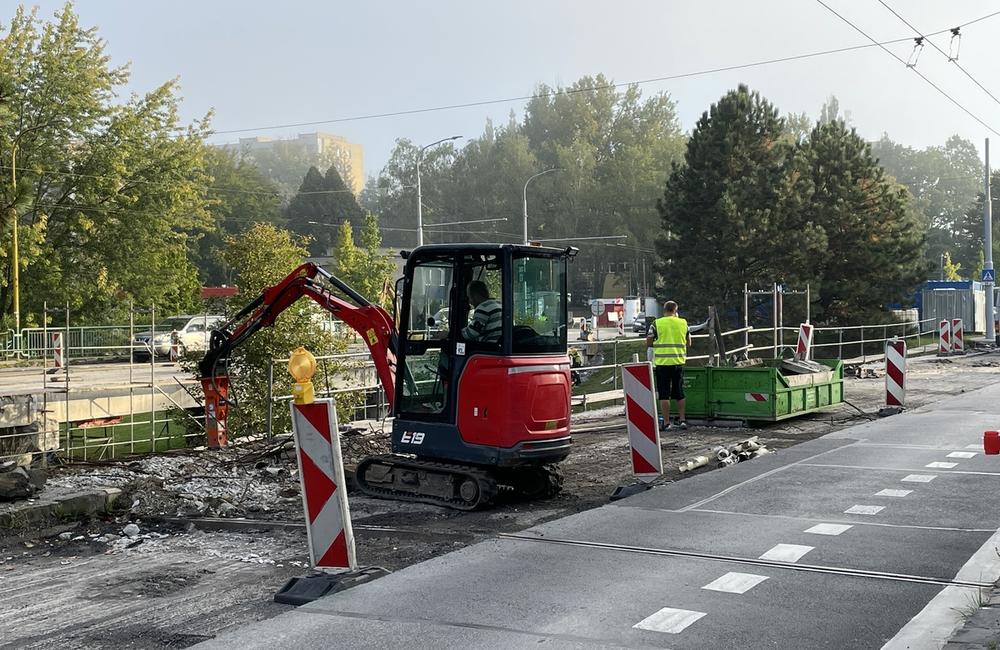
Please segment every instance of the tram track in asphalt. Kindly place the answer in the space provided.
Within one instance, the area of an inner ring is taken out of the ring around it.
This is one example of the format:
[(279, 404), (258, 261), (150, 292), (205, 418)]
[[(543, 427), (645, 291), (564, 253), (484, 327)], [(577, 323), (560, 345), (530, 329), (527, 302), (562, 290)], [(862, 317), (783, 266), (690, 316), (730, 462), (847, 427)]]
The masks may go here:
[(783, 562), (763, 559), (675, 549), (647, 547), (538, 536), (520, 533), (498, 533), (497, 538), (591, 549), (607, 550), (638, 554), (669, 557), (676, 557), (812, 573), (893, 581), (898, 582), (983, 589), (992, 587), (994, 583), (968, 581), (944, 578), (820, 565)]

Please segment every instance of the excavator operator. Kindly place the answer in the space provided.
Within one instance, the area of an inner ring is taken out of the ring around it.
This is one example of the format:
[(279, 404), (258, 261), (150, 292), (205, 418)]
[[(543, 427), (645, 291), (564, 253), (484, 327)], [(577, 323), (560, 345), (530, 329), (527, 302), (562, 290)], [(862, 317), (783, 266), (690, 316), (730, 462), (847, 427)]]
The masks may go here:
[(492, 343), (498, 343), (502, 334), (502, 307), (498, 301), (490, 297), (489, 290), (484, 281), (474, 280), (467, 285), (467, 295), (469, 302), (475, 309), (470, 323), (462, 331), (462, 336), (465, 340)]

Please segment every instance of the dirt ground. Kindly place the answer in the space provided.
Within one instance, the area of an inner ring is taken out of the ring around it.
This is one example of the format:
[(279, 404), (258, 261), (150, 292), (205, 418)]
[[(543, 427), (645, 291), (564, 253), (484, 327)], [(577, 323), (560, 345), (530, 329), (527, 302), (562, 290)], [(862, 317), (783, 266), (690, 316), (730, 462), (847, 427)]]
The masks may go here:
[[(113, 515), (81, 522), (55, 522), (45, 530), (0, 531), (0, 648), (186, 648), (227, 628), (276, 615), (290, 608), (272, 602), (273, 593), (290, 577), (307, 573), (308, 560), (294, 453), (274, 440), (220, 452), (190, 451), (109, 463), (66, 466), (55, 471), (48, 485), (53, 488), (120, 487), (124, 492), (121, 509)], [(360, 563), (396, 570), (503, 532), (512, 532), (607, 503), (615, 487), (632, 483), (621, 406), (574, 415), (574, 451), (562, 467), (565, 477), (563, 493), (548, 500), (502, 504), (487, 511), (461, 512), (428, 505), (385, 501), (349, 494)], [(858, 376), (844, 379), (847, 403), (830, 411), (775, 424), (750, 428), (695, 427), (663, 433), (664, 482), (684, 479), (677, 466), (702, 452), (754, 436), (772, 452), (873, 417), (885, 399), (880, 364), (856, 367)], [(910, 360), (907, 393), (909, 409), (997, 381), (1000, 354), (941, 360), (930, 358)], [(385, 436), (374, 431), (358, 430), (341, 434), (348, 464), (364, 455), (386, 450)], [(712, 466), (693, 472), (726, 471)]]

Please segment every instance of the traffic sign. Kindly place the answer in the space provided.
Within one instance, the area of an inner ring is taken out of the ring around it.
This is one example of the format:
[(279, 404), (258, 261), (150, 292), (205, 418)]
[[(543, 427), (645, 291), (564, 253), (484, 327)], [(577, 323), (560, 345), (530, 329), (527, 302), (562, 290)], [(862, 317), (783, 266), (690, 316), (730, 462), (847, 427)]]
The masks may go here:
[(591, 310), (594, 316), (599, 316), (603, 311), (603, 307), (599, 301), (595, 300), (591, 302)]
[(995, 283), (995, 269), (982, 269), (982, 282), (987, 283)]

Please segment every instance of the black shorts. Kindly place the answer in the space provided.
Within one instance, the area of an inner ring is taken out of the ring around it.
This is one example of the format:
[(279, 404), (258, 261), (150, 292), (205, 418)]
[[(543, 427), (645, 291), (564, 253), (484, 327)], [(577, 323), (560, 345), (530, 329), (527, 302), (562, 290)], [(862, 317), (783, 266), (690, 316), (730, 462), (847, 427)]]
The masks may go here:
[(683, 365), (660, 365), (655, 367), (656, 386), (659, 399), (664, 400), (671, 399), (676, 400), (680, 400), (684, 399), (683, 382)]

